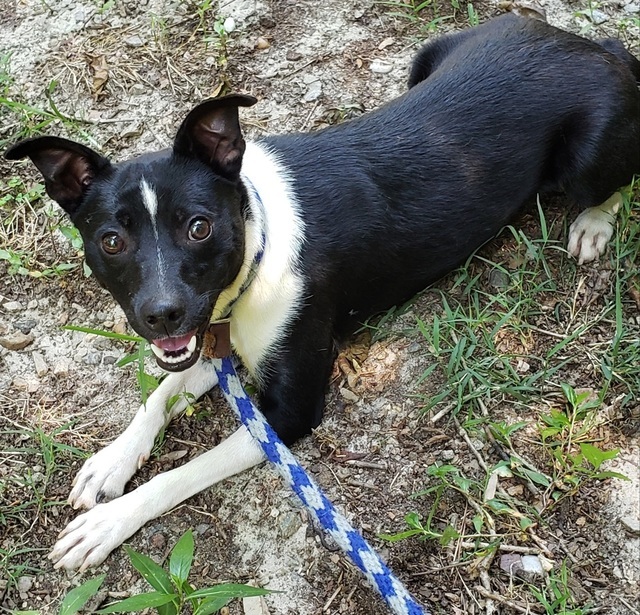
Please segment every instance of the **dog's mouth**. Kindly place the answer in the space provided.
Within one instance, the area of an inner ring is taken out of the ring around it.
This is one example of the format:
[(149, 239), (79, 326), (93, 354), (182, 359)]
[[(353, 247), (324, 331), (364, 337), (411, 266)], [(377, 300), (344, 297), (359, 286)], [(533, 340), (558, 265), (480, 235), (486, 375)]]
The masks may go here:
[(150, 340), (151, 349), (159, 366), (164, 370), (177, 372), (182, 371), (190, 367), (196, 363), (199, 357), (202, 344), (203, 330), (194, 330), (181, 336), (172, 337)]

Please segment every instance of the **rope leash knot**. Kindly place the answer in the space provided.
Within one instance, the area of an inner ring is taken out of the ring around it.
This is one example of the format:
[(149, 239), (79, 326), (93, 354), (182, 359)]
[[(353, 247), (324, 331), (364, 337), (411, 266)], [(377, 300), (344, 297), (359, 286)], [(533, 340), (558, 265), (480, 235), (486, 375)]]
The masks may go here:
[(245, 391), (237, 374), (231, 358), (227, 357), (211, 359), (219, 379), (219, 385), (227, 401), (246, 428), (261, 446), (266, 456), (300, 499), (313, 517), (329, 534), (365, 575), (373, 587), (377, 589), (394, 613), (398, 615), (430, 615), (412, 597), (379, 556), (360, 534), (328, 499), (287, 448)]

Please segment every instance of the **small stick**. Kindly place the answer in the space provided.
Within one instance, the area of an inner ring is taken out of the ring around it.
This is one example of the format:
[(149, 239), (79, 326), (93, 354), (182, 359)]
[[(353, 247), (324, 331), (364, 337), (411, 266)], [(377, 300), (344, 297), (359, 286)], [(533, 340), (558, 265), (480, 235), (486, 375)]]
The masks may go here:
[(430, 420), (433, 423), (435, 423), (452, 410), (454, 406), (454, 404), (450, 404), (444, 408), (431, 417)]
[(518, 612), (526, 615), (530, 615), (532, 611), (537, 612), (542, 612), (537, 605), (528, 605), (525, 607), (508, 599), (487, 590), (483, 586), (478, 586), (474, 589), (488, 600), (496, 601), (509, 607)]

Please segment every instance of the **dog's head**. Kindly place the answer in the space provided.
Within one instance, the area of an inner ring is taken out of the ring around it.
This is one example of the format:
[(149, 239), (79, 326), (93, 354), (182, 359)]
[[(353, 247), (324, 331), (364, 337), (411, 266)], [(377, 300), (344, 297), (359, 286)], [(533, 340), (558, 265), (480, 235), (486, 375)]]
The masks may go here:
[(20, 142), (5, 152), (8, 159), (30, 158), (43, 175), (47, 192), (68, 214), (83, 238), (87, 262), (98, 280), (120, 304), (134, 330), (150, 342), (160, 366), (171, 371), (180, 371), (193, 365), (198, 359), (203, 334), (218, 296), (238, 275), (245, 252), (244, 222), (247, 215), (247, 193), (239, 178), (245, 145), (238, 121), (238, 107), (252, 105), (257, 101), (249, 96), (232, 95), (206, 101), (190, 112), (178, 130), (172, 150), (141, 156), (116, 165), (86, 146), (58, 137), (40, 137)]

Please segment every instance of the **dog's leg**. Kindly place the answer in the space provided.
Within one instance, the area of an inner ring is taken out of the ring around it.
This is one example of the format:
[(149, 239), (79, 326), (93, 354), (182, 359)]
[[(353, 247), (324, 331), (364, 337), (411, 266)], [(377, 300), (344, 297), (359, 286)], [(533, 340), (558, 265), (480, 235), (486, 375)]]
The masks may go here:
[[(187, 401), (181, 393), (188, 392), (197, 398), (217, 384), (217, 376), (213, 367), (209, 361), (201, 360), (185, 372), (170, 374), (150, 396), (146, 405), (142, 405), (126, 430), (112, 443), (87, 460), (75, 478), (68, 501), (76, 509), (81, 507), (90, 508), (101, 502), (121, 496), (128, 481), (133, 475), (147, 460), (154, 444), (155, 438), (160, 431), (172, 418), (186, 407)], [(167, 408), (168, 403), (174, 396), (180, 396), (170, 409)]]
[(131, 492), (109, 502), (100, 504), (73, 520), (59, 536), (57, 542), (48, 557), (54, 562), (56, 568), (83, 569), (99, 564), (118, 546), (146, 523), (171, 509), (184, 500), (224, 479), (260, 463), (264, 458), (262, 450), (243, 425), (221, 444), (180, 467), (159, 475)]
[(588, 208), (581, 213), (570, 227), (569, 233), (568, 252), (576, 258), (580, 264), (594, 260), (604, 253), (607, 244), (613, 235), (615, 216), (619, 210), (622, 203), (622, 197), (620, 193), (616, 192), (600, 206)]

